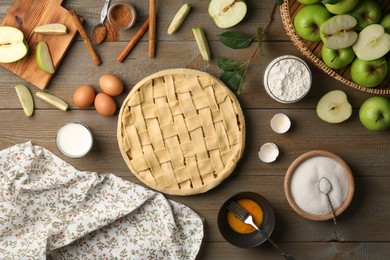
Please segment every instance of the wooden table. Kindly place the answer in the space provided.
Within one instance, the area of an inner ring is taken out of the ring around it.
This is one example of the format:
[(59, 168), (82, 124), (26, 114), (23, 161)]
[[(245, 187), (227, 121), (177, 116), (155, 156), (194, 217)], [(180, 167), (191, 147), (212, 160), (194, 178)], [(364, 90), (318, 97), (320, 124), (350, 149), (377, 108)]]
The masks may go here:
[[(262, 75), (268, 63), (277, 56), (288, 54), (301, 56), (286, 35), (277, 10), (264, 44), (264, 56), (257, 57), (249, 69), (242, 92), (238, 98), (244, 111), (247, 127), (247, 141), (244, 155), (234, 173), (218, 187), (204, 194), (185, 197), (167, 196), (192, 208), (205, 219), (205, 237), (198, 259), (282, 259), (269, 243), (250, 249), (236, 248), (225, 241), (218, 230), (216, 217), (220, 206), (230, 196), (242, 191), (251, 191), (259, 193), (268, 199), (274, 208), (276, 216), (276, 227), (271, 237), (282, 247), (298, 259), (387, 259), (390, 254), (390, 144), (389, 131), (379, 132), (370, 132), (361, 125), (358, 118), (358, 108), (370, 95), (348, 88), (312, 66), (313, 84), (311, 91), (302, 101), (294, 104), (280, 104), (271, 99), (263, 89)], [(148, 58), (147, 34), (122, 64), (114, 59), (147, 17), (148, 1), (132, 1), (138, 10), (139, 18), (134, 29), (121, 34), (119, 41), (104, 43), (95, 47), (103, 62), (101, 66), (95, 66), (80, 36), (74, 42), (51, 82), (47, 90), (67, 101), (72, 106), (68, 112), (60, 111), (35, 98), (36, 111), (31, 118), (25, 117), (13, 87), (19, 83), (26, 84), (34, 94), (38, 89), (4, 69), (0, 68), (0, 149), (31, 140), (35, 144), (44, 146), (79, 169), (104, 173), (111, 172), (129, 181), (140, 183), (127, 168), (119, 152), (116, 137), (117, 117), (102, 117), (93, 109), (79, 110), (72, 103), (72, 93), (80, 84), (91, 84), (97, 88), (99, 76), (105, 73), (115, 73), (125, 82), (125, 92), (115, 100), (120, 104), (131, 89), (138, 81), (152, 73), (169, 68), (187, 68), (204, 69), (217, 77), (221, 72), (215, 64), (215, 58), (221, 56), (244, 62), (251, 56), (257, 44), (253, 43), (248, 49), (234, 50), (227, 48), (218, 41), (217, 37), (223, 30), (217, 28), (207, 13), (208, 1), (186, 0), (193, 8), (182, 28), (170, 37), (166, 31), (172, 16), (184, 2), (171, 0), (157, 1), (157, 46), (155, 59)], [(287, 168), (295, 158), (306, 152), (315, 149), (323, 149), (340, 155), (351, 167), (355, 178), (356, 190), (351, 206), (337, 219), (345, 235), (344, 243), (330, 242), (334, 237), (333, 221), (318, 222), (307, 220), (296, 214), (288, 204), (283, 191), (283, 182)], [(74, 121), (82, 122), (92, 129), (95, 140), (93, 151), (81, 159), (71, 159), (64, 156), (58, 151), (55, 142), (56, 132), (63, 124)], [(327, 124), (317, 117), (315, 108), (319, 98), (327, 92), (338, 88), (346, 92), (354, 108), (352, 118), (340, 124)], [(246, 19), (233, 29), (248, 34), (254, 34), (257, 26), (265, 24), (275, 0), (258, 1), (247, 1), (250, 7)], [(63, 4), (66, 8), (75, 10), (84, 18), (86, 29), (98, 22), (103, 1), (69, 0)], [(210, 42), (213, 60), (206, 67), (201, 59), (191, 29), (198, 26), (203, 27)], [(288, 133), (281, 135), (273, 133), (268, 122), (274, 114), (280, 112), (287, 114), (292, 120), (292, 128)], [(266, 142), (275, 142), (282, 151), (276, 163), (266, 164), (260, 161), (257, 154), (260, 146)], [(4, 17), (12, 0), (0, 1), (0, 18)]]

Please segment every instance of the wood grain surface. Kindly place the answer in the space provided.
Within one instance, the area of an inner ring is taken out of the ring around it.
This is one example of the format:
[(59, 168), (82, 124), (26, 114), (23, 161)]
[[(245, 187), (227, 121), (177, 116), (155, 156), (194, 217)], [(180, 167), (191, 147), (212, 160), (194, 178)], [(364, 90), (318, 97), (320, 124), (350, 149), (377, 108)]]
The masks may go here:
[[(237, 248), (226, 242), (218, 230), (217, 217), (219, 208), (227, 198), (241, 191), (252, 191), (263, 195), (273, 206), (276, 216), (276, 226), (271, 238), (297, 259), (387, 259), (390, 254), (390, 131), (372, 132), (365, 129), (359, 121), (358, 110), (364, 100), (373, 95), (354, 90), (333, 79), (309, 63), (313, 76), (313, 85), (308, 95), (296, 104), (280, 104), (269, 97), (262, 86), (263, 74), (269, 62), (280, 55), (290, 54), (303, 57), (286, 36), (278, 11), (263, 44), (265, 55), (256, 57), (247, 74), (242, 92), (238, 97), (245, 115), (247, 132), (244, 156), (231, 176), (219, 186), (203, 194), (185, 197), (173, 196), (168, 197), (189, 206), (205, 219), (205, 237), (198, 259), (283, 259), (269, 243), (250, 249)], [(29, 141), (47, 148), (79, 169), (104, 173), (110, 172), (135, 183), (142, 184), (128, 169), (120, 154), (116, 138), (117, 117), (100, 117), (93, 108), (79, 109), (73, 105), (72, 96), (75, 89), (81, 84), (91, 84), (99, 91), (98, 85), (99, 77), (106, 73), (114, 73), (124, 81), (126, 91), (115, 99), (119, 106), (136, 82), (155, 72), (170, 68), (187, 68), (200, 69), (218, 77), (222, 73), (215, 63), (215, 58), (221, 56), (244, 62), (252, 55), (257, 43), (253, 43), (248, 49), (238, 50), (229, 49), (218, 41), (218, 35), (225, 31), (217, 28), (207, 12), (208, 1), (187, 1), (193, 8), (179, 31), (170, 36), (165, 33), (172, 18), (183, 2), (171, 0), (157, 1), (156, 57), (152, 59), (148, 57), (148, 38), (146, 33), (123, 62), (119, 62), (115, 59), (148, 16), (148, 1), (132, 1), (138, 12), (138, 22), (131, 30), (120, 33), (120, 40), (113, 42), (105, 42), (95, 47), (102, 61), (102, 65), (98, 67), (94, 65), (80, 36), (76, 38), (46, 90), (62, 98), (70, 104), (70, 110), (66, 112), (60, 111), (34, 97), (36, 109), (32, 118), (25, 117), (13, 87), (19, 83), (25, 84), (34, 94), (38, 89), (5, 69), (0, 68), (0, 150), (12, 145)], [(288, 204), (283, 191), (284, 176), (290, 164), (300, 155), (308, 151), (317, 149), (326, 150), (338, 155), (348, 163), (352, 170), (355, 181), (355, 194), (350, 206), (337, 220), (345, 236), (345, 242), (334, 242), (334, 227), (332, 221), (313, 221), (302, 218)], [(64, 156), (56, 149), (55, 140), (56, 132), (63, 124), (74, 121), (82, 122), (91, 128), (95, 142), (91, 153), (81, 159), (71, 159)], [(315, 108), (322, 95), (335, 88), (345, 91), (354, 109), (350, 119), (340, 124), (327, 124), (317, 117)], [(265, 25), (275, 0), (246, 0), (250, 7), (246, 18), (232, 30), (254, 35), (257, 26)], [(91, 25), (98, 23), (103, 1), (67, 0), (62, 4), (67, 10), (74, 10), (83, 17), (86, 30), (90, 33)], [(204, 64), (190, 28), (202, 26), (209, 40), (213, 61)], [(264, 142), (275, 142), (282, 152), (276, 162), (267, 165), (258, 159), (257, 152)], [(273, 115), (280, 112), (288, 115), (292, 121), (292, 129), (284, 135), (274, 133), (268, 124)], [(4, 18), (12, 0), (0, 1), (0, 19)]]

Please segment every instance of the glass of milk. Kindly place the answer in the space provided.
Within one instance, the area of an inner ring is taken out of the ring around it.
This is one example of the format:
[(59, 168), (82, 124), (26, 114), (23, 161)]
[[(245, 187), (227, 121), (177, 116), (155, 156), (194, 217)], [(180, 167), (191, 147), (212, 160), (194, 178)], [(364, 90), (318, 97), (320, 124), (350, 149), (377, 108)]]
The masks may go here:
[(87, 154), (91, 149), (93, 145), (93, 138), (92, 133), (88, 127), (80, 123), (68, 123), (58, 130), (56, 138), (56, 143), (59, 150), (65, 155), (71, 158), (79, 158)]

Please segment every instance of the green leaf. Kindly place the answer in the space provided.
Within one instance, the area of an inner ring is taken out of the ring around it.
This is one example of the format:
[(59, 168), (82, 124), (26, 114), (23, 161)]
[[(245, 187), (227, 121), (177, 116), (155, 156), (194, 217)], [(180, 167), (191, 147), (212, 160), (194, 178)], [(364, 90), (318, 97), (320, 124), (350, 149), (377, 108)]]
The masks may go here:
[(342, 0), (322, 0), (322, 3), (325, 4), (336, 4)]
[(225, 71), (240, 71), (243, 66), (244, 65), (240, 63), (227, 58), (222, 57), (218, 57), (216, 61), (219, 68)]
[(279, 5), (279, 6), (283, 4), (283, 0), (276, 0), (277, 5)]
[(249, 47), (252, 41), (252, 37), (242, 33), (238, 32), (228, 31), (229, 32), (225, 32), (218, 36), (221, 38), (219, 38), (222, 43), (228, 47), (235, 49), (241, 49)]
[(224, 71), (220, 77), (221, 81), (223, 81), (231, 90), (237, 92), (239, 95), (243, 80), (243, 76), (234, 71)]

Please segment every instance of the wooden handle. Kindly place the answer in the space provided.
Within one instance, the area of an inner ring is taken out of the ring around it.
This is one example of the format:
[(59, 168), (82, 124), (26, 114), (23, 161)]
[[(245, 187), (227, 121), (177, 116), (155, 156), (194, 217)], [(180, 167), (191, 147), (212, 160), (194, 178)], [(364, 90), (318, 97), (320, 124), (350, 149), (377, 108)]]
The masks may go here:
[(99, 57), (93, 48), (92, 44), (83, 26), (80, 21), (79, 17), (74, 10), (70, 11), (69, 11), (73, 19), (72, 19), (85, 44), (93, 60), (96, 65), (100, 65), (101, 63), (101, 61)]
[(149, 35), (149, 57), (151, 58), (155, 57), (156, 37), (155, 39), (156, 33), (156, 0), (150, 0), (149, 3), (149, 18), (150, 22)]
[(146, 18), (145, 22), (142, 25), (130, 40), (129, 42), (122, 51), (117, 57), (117, 61), (120, 62), (121, 62), (127, 57), (130, 52), (135, 46), (137, 43), (142, 37), (148, 29), (149, 27), (149, 18)]

